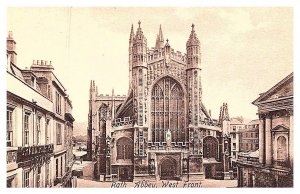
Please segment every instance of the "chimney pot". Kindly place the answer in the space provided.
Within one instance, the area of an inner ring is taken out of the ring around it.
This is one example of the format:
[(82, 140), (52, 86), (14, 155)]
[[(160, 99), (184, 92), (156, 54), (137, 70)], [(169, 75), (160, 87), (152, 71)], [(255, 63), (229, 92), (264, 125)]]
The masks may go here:
[(41, 64), (40, 63), (39, 59), (38, 61), (37, 59), (37, 65)]
[(44, 65), (44, 61), (42, 59), (41, 61), (41, 65)]

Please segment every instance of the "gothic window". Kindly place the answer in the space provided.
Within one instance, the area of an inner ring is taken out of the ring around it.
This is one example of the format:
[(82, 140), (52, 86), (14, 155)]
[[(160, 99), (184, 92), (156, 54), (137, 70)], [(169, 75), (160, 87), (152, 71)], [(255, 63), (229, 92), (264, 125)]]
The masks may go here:
[(143, 84), (143, 74), (142, 69), (139, 69), (139, 86), (142, 86)]
[(203, 149), (204, 147), (203, 153), (203, 157), (206, 158), (216, 158), (218, 161), (218, 143), (217, 139), (211, 136), (208, 136), (204, 138), (203, 143)]
[(278, 136), (277, 143), (277, 160), (280, 161), (285, 161), (287, 158), (287, 153), (286, 149), (287, 147), (286, 138), (282, 136), (280, 136), (279, 138)]
[(184, 109), (185, 111), (184, 102), (184, 96), (183, 91), (181, 87), (178, 82), (173, 79), (169, 77), (164, 77), (154, 85), (151, 95), (151, 117), (152, 139), (153, 142), (166, 142), (166, 133), (170, 128), (171, 134), (171, 142), (185, 142), (187, 137), (185, 128)]
[(108, 106), (106, 104), (102, 104), (99, 111), (100, 113), (99, 118), (100, 116), (100, 121), (106, 121), (107, 117), (107, 112)]
[(133, 145), (132, 140), (128, 139), (130, 138), (123, 137), (121, 138), (117, 141), (117, 159), (132, 159), (133, 155)]

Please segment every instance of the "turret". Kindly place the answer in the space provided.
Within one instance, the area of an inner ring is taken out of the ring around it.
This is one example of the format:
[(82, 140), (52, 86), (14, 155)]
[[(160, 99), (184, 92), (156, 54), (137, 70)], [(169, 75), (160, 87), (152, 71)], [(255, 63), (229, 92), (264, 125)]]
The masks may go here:
[(141, 22), (139, 20), (138, 25), (139, 25), (134, 39), (133, 48), (133, 68), (137, 67), (138, 66), (142, 66), (147, 67), (147, 40), (143, 33), (141, 26)]
[(133, 57), (132, 78), (132, 84), (134, 99), (134, 109), (137, 110), (137, 111), (134, 116), (138, 125), (142, 127), (145, 123), (145, 111), (146, 104), (144, 104), (145, 95), (144, 88), (146, 87), (147, 81), (147, 40), (143, 33), (141, 26), (141, 22), (139, 20), (138, 25), (138, 27), (134, 38), (133, 47)]
[(220, 124), (224, 135), (228, 135), (230, 131), (230, 119), (228, 111), (228, 104), (226, 103), (222, 103), (224, 104), (220, 107), (219, 122)]
[(160, 24), (159, 33), (157, 35), (155, 47), (155, 49), (160, 49), (164, 47), (164, 40), (161, 26)]
[(96, 91), (95, 84), (94, 80), (91, 80), (90, 85), (90, 100), (93, 101), (95, 100), (96, 96)]
[(198, 38), (197, 39), (197, 34), (195, 33), (194, 26), (196, 25), (192, 24), (192, 30), (188, 40), (186, 44), (187, 58), (187, 68), (200, 68), (201, 59), (200, 46), (200, 42)]
[(16, 64), (17, 62), (16, 44), (15, 40), (14, 40), (12, 31), (9, 31), (9, 33), (7, 39), (7, 58), (11, 63)]

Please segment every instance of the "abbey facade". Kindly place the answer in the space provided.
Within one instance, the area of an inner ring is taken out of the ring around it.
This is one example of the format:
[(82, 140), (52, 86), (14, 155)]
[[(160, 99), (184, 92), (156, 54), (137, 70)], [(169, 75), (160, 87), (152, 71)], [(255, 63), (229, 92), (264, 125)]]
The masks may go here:
[(230, 120), (226, 102), (221, 107), (219, 119), (213, 119), (205, 107), (202, 101), (201, 70), (201, 46), (193, 25), (191, 32), (186, 43), (186, 54), (173, 50), (168, 40), (164, 41), (161, 26), (157, 35), (155, 47), (150, 49), (147, 45), (147, 41), (139, 21), (136, 33), (132, 26), (129, 41), (129, 90), (127, 96), (120, 96), (113, 94), (108, 96), (100, 95), (94, 81), (91, 80), (88, 122), (88, 159), (96, 162), (95, 174), (103, 181), (129, 181), (146, 179), (147, 180), (201, 180), (205, 178), (225, 179), (229, 177), (231, 168), (230, 163), (230, 145), (229, 130)]

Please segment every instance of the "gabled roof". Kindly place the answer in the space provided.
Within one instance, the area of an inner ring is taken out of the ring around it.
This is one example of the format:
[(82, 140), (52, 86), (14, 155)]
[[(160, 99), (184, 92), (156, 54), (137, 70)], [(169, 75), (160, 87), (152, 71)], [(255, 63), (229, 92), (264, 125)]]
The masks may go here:
[(235, 125), (233, 124), (239, 125), (243, 125), (244, 123), (242, 119), (243, 118), (239, 118), (233, 117), (234, 118), (230, 118), (230, 124)]
[(132, 89), (129, 93), (129, 94), (120, 107), (118, 107), (118, 110), (117, 110), (115, 118), (129, 117), (133, 118), (134, 114), (133, 113), (133, 91)]
[(207, 111), (207, 110), (202, 102), (200, 103), (201, 109), (206, 116), (207, 118), (211, 118), (211, 117)]
[(252, 120), (248, 123), (246, 124), (248, 125), (259, 124), (259, 119), (254, 119), (256, 120)]
[(270, 130), (273, 131), (289, 131), (289, 128), (284, 125), (277, 125), (277, 126)]
[(270, 89), (264, 93), (260, 94), (262, 95), (252, 102), (252, 104), (256, 105), (263, 101), (267, 100), (268, 98), (272, 96), (272, 94), (275, 94), (276, 92), (277, 91), (286, 85), (287, 85), (287, 83), (293, 79), (293, 72), (290, 74), (274, 86)]

